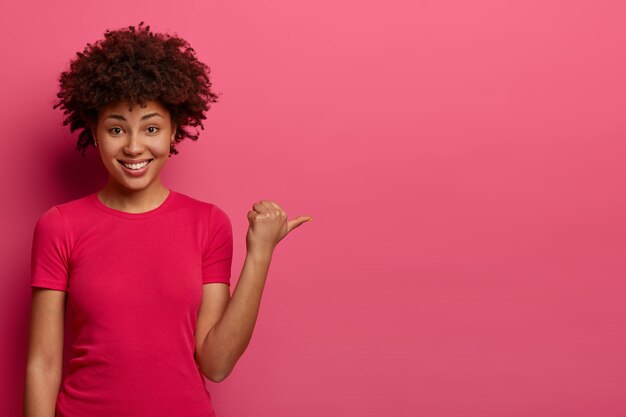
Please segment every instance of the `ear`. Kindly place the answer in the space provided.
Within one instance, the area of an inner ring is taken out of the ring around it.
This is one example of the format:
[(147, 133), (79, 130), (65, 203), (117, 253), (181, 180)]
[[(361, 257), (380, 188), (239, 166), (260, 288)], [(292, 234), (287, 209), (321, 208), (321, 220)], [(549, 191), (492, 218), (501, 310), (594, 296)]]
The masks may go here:
[(175, 139), (176, 134), (177, 130), (177, 126), (178, 125), (174, 124), (172, 126), (172, 130), (171, 141), (172, 143)]
[(92, 137), (97, 140), (96, 130), (97, 130), (95, 125), (94, 124), (90, 124), (89, 127)]

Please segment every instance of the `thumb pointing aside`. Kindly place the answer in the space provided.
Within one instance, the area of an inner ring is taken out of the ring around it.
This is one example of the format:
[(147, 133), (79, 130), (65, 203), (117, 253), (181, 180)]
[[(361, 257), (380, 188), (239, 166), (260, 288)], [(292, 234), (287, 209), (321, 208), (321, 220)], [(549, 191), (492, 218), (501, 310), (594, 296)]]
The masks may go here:
[(288, 227), (287, 233), (298, 227), (302, 224), (308, 221), (311, 221), (313, 218), (309, 216), (300, 216), (296, 218), (295, 219), (289, 220), (287, 225)]

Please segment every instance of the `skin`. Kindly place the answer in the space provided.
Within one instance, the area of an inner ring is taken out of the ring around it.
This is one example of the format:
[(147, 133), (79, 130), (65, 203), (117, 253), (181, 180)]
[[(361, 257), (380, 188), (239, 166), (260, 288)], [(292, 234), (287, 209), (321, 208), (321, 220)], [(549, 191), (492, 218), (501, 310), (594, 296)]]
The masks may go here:
[[(169, 191), (161, 182), (160, 174), (168, 159), (170, 144), (174, 141), (176, 126), (171, 123), (169, 112), (159, 102), (149, 101), (144, 109), (136, 105), (131, 111), (125, 101), (108, 106), (100, 112), (96, 126), (92, 126), (92, 133), (104, 165), (109, 173), (108, 183), (97, 195), (105, 205), (123, 211), (134, 213), (141, 213), (158, 207), (167, 197)], [(128, 174), (118, 160), (139, 160), (142, 159), (153, 159), (148, 166), (145, 174), (139, 177), (134, 177)]]
[[(289, 221), (286, 211), (277, 203), (270, 200), (262, 200), (254, 203), (247, 215), (249, 226), (246, 237), (246, 256), (239, 279), (231, 297), (229, 287), (222, 283), (204, 283), (195, 336), (195, 358), (201, 372), (213, 382), (220, 382), (228, 376), (249, 344), (258, 315), (261, 298), (273, 252), (278, 244), (289, 232), (313, 218), (301, 215)], [(160, 174), (168, 159), (170, 143), (174, 140), (176, 129), (167, 110), (158, 101), (149, 101), (144, 109), (136, 105), (130, 111), (126, 102), (115, 103), (102, 110), (92, 132), (103, 163), (109, 173), (107, 185), (98, 192), (98, 198), (109, 207), (126, 212), (141, 213), (158, 207), (167, 197), (169, 191), (161, 182)], [(24, 401), (24, 417), (54, 416), (56, 400), (61, 380), (66, 292), (33, 287), (30, 324), (29, 345)], [(133, 177), (125, 173), (117, 159), (131, 160), (153, 158), (146, 173), (140, 177)], [(158, 113), (146, 119), (141, 118)]]

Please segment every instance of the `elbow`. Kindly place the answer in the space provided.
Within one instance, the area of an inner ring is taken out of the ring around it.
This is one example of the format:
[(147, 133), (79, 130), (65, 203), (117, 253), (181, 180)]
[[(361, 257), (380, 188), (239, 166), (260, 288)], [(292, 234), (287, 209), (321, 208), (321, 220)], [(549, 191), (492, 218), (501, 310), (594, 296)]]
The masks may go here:
[(219, 383), (225, 380), (230, 374), (231, 373), (231, 369), (220, 369), (222, 370), (217, 370), (208, 374), (207, 377), (209, 380), (215, 383)]
[(209, 380), (215, 383), (219, 383), (226, 379), (227, 375), (225, 374), (216, 374), (208, 377)]
[(207, 366), (200, 366), (200, 370), (205, 377), (211, 381), (215, 383), (219, 383), (226, 379), (229, 375), (232, 370), (225, 367), (214, 367), (207, 369)]

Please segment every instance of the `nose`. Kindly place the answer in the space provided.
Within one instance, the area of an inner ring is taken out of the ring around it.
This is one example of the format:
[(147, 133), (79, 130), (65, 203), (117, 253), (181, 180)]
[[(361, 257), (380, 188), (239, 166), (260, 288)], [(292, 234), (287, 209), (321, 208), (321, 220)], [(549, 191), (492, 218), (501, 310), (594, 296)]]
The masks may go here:
[(144, 149), (144, 146), (141, 140), (139, 133), (135, 131), (127, 136), (128, 140), (124, 147), (124, 153), (131, 155), (137, 155), (143, 153)]

